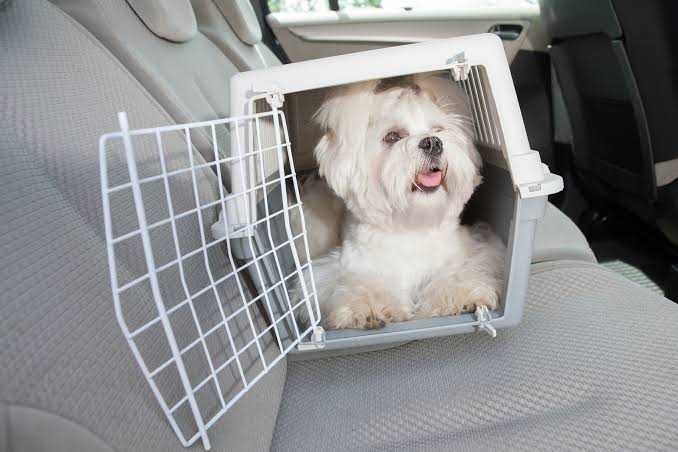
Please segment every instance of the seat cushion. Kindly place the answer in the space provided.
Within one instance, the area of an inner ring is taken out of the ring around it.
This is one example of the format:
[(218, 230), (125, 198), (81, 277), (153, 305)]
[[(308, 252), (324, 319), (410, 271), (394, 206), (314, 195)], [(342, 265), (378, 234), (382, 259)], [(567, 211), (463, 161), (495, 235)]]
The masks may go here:
[(600, 450), (643, 449), (672, 449), (678, 441), (678, 328), (678, 306), (594, 264), (565, 262), (534, 265), (523, 322), (516, 328), (500, 331), (496, 340), (480, 333), (410, 343), (390, 350), (311, 361), (290, 362), (273, 444), (273, 450), (531, 450), (576, 449)]
[[(133, 127), (172, 124), (172, 118), (101, 44), (61, 10), (45, 0), (10, 1), (0, 7), (0, 68), (0, 231), (0, 442), (0, 450), (41, 450), (38, 445), (51, 444), (51, 451), (95, 450), (93, 444), (109, 445), (113, 450), (185, 450), (172, 430), (135, 360), (118, 324), (112, 299), (104, 233), (97, 143), (100, 134), (118, 129), (116, 111), (127, 111)], [(211, 429), (212, 450), (260, 450), (269, 448), (285, 376), (285, 364), (278, 366)], [(122, 306), (128, 320), (131, 328), (149, 314), (148, 290), (135, 291)], [(121, 279), (145, 270), (138, 247), (116, 248)], [(176, 211), (186, 211), (194, 202), (191, 176), (175, 178), (171, 192)], [(212, 171), (196, 172), (199, 198), (215, 200), (218, 182)], [(169, 136), (165, 144), (167, 163), (178, 164), (189, 158), (185, 143)], [(149, 219), (164, 211), (158, 185), (143, 190)], [(205, 267), (194, 262), (185, 264), (185, 277), (190, 285), (205, 282)], [(178, 239), (193, 249), (200, 236), (198, 224), (183, 224)], [(112, 202), (120, 220), (134, 218), (131, 200), (124, 196)], [(152, 147), (139, 143), (135, 150), (140, 171), (150, 169)], [(164, 343), (156, 333), (139, 348), (144, 357), (153, 358)], [(109, 178), (118, 181), (128, 170), (119, 160), (109, 163)], [(194, 320), (176, 316), (172, 321), (176, 335), (183, 335)], [(261, 343), (267, 358), (278, 355), (276, 342), (265, 336)], [(162, 232), (155, 242), (168, 244), (154, 249), (172, 252), (171, 238)], [(214, 269), (226, 270), (224, 253), (217, 251)], [(204, 221), (209, 225), (217, 212), (203, 211)], [(231, 328), (237, 336), (248, 325), (240, 322)], [(243, 352), (243, 367), (248, 368), (252, 360)], [(220, 381), (226, 386), (232, 381), (222, 372)], [(195, 163), (204, 164), (197, 151), (193, 153)], [(255, 320), (262, 321), (260, 313), (251, 313)], [(201, 305), (217, 311), (214, 303)]]
[(596, 262), (596, 258), (585, 237), (573, 221), (551, 203), (547, 203), (544, 216), (537, 223), (534, 240), (532, 262), (535, 263), (559, 260), (560, 259)]

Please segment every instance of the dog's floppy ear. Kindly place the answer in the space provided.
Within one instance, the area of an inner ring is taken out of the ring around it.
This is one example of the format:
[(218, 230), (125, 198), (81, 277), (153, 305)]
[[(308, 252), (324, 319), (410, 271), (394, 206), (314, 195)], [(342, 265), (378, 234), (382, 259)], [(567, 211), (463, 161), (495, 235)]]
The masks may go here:
[(313, 151), (319, 166), (319, 172), (336, 194), (345, 199), (347, 198), (350, 184), (356, 173), (357, 167), (356, 154), (363, 150), (367, 124), (369, 120), (369, 104), (376, 81), (336, 89), (331, 92), (314, 116), (314, 120), (321, 128), (323, 135)]
[(335, 132), (331, 129), (326, 131), (314, 149), (314, 154), (319, 166), (319, 175), (324, 178), (329, 186), (333, 189), (338, 196), (345, 198), (347, 194), (348, 184), (350, 177), (350, 166), (347, 159), (337, 158), (341, 152)]

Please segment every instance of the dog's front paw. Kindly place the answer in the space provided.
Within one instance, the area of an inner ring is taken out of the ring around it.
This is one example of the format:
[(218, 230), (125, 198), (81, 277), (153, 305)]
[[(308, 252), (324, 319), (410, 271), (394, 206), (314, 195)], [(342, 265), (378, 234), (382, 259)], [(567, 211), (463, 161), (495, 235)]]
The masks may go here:
[(462, 313), (473, 312), (479, 306), (486, 306), (491, 310), (496, 309), (499, 299), (499, 292), (493, 287), (484, 283), (479, 283), (475, 284), (469, 283), (452, 285), (448, 283), (441, 283), (433, 282), (426, 287), (421, 294), (418, 300), (414, 317), (423, 318), (440, 316), (457, 315)]
[(334, 308), (328, 313), (325, 322), (328, 329), (343, 329), (347, 328), (368, 329), (382, 328), (390, 323), (408, 320), (413, 316), (411, 309), (404, 307), (386, 292), (369, 289), (363, 289), (358, 291), (345, 292), (338, 294), (332, 304)]

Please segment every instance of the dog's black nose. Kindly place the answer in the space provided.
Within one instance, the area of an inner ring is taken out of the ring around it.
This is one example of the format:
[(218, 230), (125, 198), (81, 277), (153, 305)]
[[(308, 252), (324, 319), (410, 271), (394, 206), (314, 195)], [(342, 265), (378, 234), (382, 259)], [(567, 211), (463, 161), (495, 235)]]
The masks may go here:
[(438, 156), (442, 154), (443, 146), (442, 141), (438, 137), (432, 136), (423, 138), (419, 143), (418, 147), (426, 154), (432, 156)]

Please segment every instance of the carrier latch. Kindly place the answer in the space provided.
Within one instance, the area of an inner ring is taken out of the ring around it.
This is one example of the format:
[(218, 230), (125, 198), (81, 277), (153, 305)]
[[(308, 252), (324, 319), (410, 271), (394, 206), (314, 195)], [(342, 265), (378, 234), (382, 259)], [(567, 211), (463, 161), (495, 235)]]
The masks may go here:
[(463, 51), (449, 59), (447, 63), (451, 64), (450, 71), (455, 83), (467, 79), (470, 72), (470, 65)]
[(478, 322), (478, 329), (486, 332), (493, 338), (495, 338), (497, 334), (496, 330), (490, 322), (491, 316), (487, 306), (482, 305), (477, 307), (474, 313)]
[(325, 348), (325, 344), (326, 334), (324, 328), (320, 326), (315, 326), (310, 338), (310, 341), (306, 342), (299, 342), (298, 347), (299, 351), (316, 350)]

